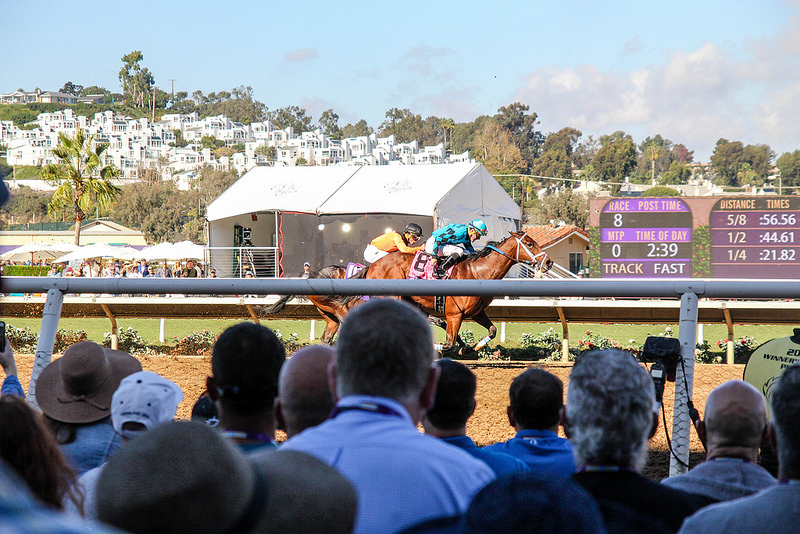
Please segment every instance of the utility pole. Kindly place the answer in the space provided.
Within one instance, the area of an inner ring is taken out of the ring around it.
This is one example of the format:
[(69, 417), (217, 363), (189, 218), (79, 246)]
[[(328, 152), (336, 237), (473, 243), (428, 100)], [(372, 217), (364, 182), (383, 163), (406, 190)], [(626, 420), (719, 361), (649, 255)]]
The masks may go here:
[(176, 81), (176, 79), (169, 79), (171, 82), (171, 102), (174, 107), (174, 81)]

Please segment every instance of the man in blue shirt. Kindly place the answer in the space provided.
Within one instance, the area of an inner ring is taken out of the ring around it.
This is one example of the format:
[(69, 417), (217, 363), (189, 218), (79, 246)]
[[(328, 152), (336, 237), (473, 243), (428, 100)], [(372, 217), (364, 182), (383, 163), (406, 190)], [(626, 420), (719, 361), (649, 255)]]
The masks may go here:
[(207, 377), (206, 384), (209, 398), (216, 403), (219, 421), (218, 429), (241, 449), (248, 453), (264, 449), (276, 449), (274, 441), (275, 425), (273, 407), (278, 388), (278, 377), (285, 360), (285, 350), (283, 344), (272, 331), (261, 325), (245, 322), (230, 327), (221, 334), (214, 345), (211, 358), (212, 376)]
[(409, 304), (392, 299), (374, 299), (352, 310), (346, 317), (340, 331), (334, 363), (329, 369), (337, 404), (330, 419), (318, 426), (308, 429), (285, 442), (280, 448), (309, 453), (339, 470), (355, 487), (359, 502), (355, 533), (395, 532), (429, 519), (458, 515), (465, 512), (473, 496), (483, 487), (495, 478), (494, 472), (484, 463), (465, 452), (419, 432), (415, 427), (434, 400), (440, 369), (433, 364), (434, 349), (431, 328), (424, 316)]
[(445, 442), (465, 450), (473, 456), (483, 461), (493, 469), (498, 477), (531, 471), (524, 462), (508, 454), (498, 453), (480, 448), (466, 434), (466, 423), (475, 411), (476, 403), (475, 397), (477, 384), (476, 375), (463, 364), (447, 358), (442, 358), (436, 362), (441, 371), (434, 406), (423, 416), (422, 423), (426, 433), (441, 439)]
[(488, 446), (486, 450), (513, 455), (527, 463), (533, 471), (550, 473), (567, 477), (575, 471), (575, 464), (572, 445), (568, 440), (558, 436), (560, 413), (563, 403), (563, 383), (554, 375), (539, 368), (531, 367), (515, 378), (510, 387), (510, 405), (507, 409), (509, 422), (517, 431), (516, 436), (508, 441)]

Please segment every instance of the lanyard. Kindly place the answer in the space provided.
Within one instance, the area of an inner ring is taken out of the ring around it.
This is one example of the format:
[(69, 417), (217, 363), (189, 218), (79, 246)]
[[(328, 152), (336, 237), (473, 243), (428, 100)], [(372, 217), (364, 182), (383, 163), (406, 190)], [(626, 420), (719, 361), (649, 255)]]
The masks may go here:
[(378, 403), (364, 401), (353, 405), (347, 406), (336, 406), (329, 416), (332, 419), (344, 412), (351, 411), (362, 411), (398, 417), (404, 417), (401, 413), (390, 407)]

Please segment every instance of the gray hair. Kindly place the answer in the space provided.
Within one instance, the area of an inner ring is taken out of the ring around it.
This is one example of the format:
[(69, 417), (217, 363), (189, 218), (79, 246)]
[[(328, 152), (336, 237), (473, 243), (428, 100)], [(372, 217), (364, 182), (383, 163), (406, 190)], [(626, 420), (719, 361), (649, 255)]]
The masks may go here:
[(773, 390), (771, 398), (771, 405), (776, 436), (781, 478), (800, 479), (800, 424), (797, 423), (800, 419), (800, 366), (796, 364), (785, 369)]
[(566, 408), (567, 428), (574, 448), (577, 465), (592, 465), (617, 466), (638, 471), (643, 467), (647, 450), (647, 443), (656, 405), (654, 387), (651, 377), (630, 353), (615, 349), (589, 351), (575, 363), (569, 379)]
[(382, 298), (372, 300), (355, 308), (346, 317), (342, 325), (336, 347), (337, 391), (339, 397), (356, 394), (387, 397), (402, 403), (412, 400), (421, 392), (433, 363), (434, 353), (431, 329), (426, 319), (417, 309), (406, 303), (394, 299)]

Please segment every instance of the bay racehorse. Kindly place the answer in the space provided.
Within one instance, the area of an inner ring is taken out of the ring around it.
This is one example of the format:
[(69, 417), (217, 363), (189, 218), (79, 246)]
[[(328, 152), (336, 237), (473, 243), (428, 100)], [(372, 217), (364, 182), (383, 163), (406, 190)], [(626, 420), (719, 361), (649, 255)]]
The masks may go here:
[[(511, 235), (498, 244), (490, 243), (479, 252), (468, 256), (453, 267), (450, 275), (450, 279), (502, 279), (514, 264), (520, 263), (528, 265), (544, 273), (552, 267), (553, 263), (537, 242), (524, 232), (509, 232)], [(474, 321), (488, 330), (488, 335), (473, 346), (471, 350), (477, 350), (494, 338), (497, 330), (485, 311), (495, 297), (461, 296), (447, 296), (444, 301), (443, 312), (436, 309), (435, 296), (402, 297), (418, 305), (423, 311), (434, 316), (444, 315), (446, 326), (446, 341), (442, 346), (442, 352), (452, 349), (457, 338), (462, 322), (467, 319)], [(407, 279), (416, 255), (412, 253), (393, 252), (372, 264), (365, 274), (366, 279)]]

